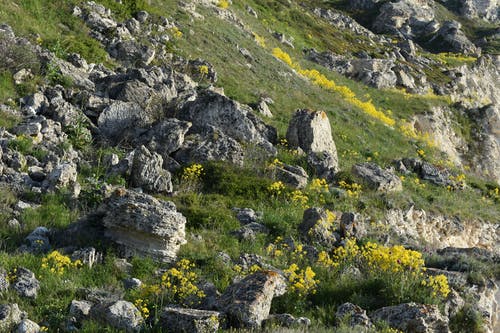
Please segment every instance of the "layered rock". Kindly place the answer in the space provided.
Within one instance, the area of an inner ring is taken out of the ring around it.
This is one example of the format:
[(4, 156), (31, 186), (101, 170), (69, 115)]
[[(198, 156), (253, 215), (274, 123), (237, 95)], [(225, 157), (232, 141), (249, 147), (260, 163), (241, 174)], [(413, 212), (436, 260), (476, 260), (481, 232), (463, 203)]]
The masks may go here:
[(158, 153), (151, 153), (146, 147), (142, 146), (135, 150), (131, 173), (131, 185), (135, 187), (139, 187), (149, 192), (160, 192), (169, 193), (173, 191), (173, 188), (171, 180), (171, 176), (169, 172), (163, 169), (163, 159)]
[(399, 177), (392, 172), (388, 170), (383, 169), (375, 163), (363, 163), (361, 164), (355, 164), (352, 168), (352, 173), (356, 176), (360, 178), (367, 186), (377, 191), (382, 192), (395, 192), (402, 191), (402, 183)]

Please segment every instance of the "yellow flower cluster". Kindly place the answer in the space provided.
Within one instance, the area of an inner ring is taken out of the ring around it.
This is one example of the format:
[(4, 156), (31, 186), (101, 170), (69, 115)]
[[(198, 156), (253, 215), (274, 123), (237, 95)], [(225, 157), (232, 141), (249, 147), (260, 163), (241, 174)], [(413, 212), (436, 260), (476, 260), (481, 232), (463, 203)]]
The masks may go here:
[(170, 29), (170, 32), (174, 38), (178, 39), (182, 38), (183, 34), (179, 29), (179, 28), (175, 26)]
[(321, 179), (315, 178), (311, 181), (310, 187), (309, 185), (309, 190), (318, 192), (329, 191), (329, 186), (326, 180), (325, 179)]
[(266, 43), (265, 38), (261, 36), (254, 32), (252, 32), (255, 41), (260, 47), (264, 48), (266, 47)]
[(333, 261), (327, 251), (322, 251), (318, 253), (318, 255), (317, 264), (323, 267), (328, 268), (330, 267), (335, 268), (339, 266), (339, 264), (340, 263)]
[(275, 158), (270, 164), (269, 162), (268, 169), (273, 169), (277, 167), (283, 167), (283, 163), (277, 158)]
[(42, 259), (42, 263), (41, 268), (48, 270), (53, 273), (60, 275), (64, 274), (65, 270), (69, 268), (79, 268), (83, 265), (81, 261), (77, 260), (73, 262), (71, 260), (68, 256), (62, 255), (59, 251), (55, 250)]
[(494, 199), (500, 199), (500, 189), (497, 187), (493, 189), (488, 192), (489, 197), (493, 198)]
[(300, 190), (296, 190), (292, 192), (291, 192), (289, 196), (290, 199), (292, 203), (297, 204), (298, 204), (304, 209), (308, 208), (309, 207), (308, 203), (309, 199), (309, 197), (301, 191)]
[(281, 195), (284, 189), (285, 189), (285, 185), (281, 181), (277, 181), (275, 182), (274, 182), (270, 185), (267, 188), (271, 195), (275, 197)]
[(425, 151), (423, 149), (418, 149), (417, 152), (417, 154), (420, 156), (418, 157), (425, 158), (426, 154), (425, 156)]
[(297, 293), (299, 297), (304, 296), (310, 294), (315, 294), (317, 285), (320, 281), (315, 279), (316, 274), (309, 265), (304, 269), (300, 269), (297, 264), (293, 263), (288, 268), (283, 271), (287, 276), (288, 280), (290, 284), (290, 290), (295, 293)]
[(363, 259), (368, 265), (369, 268), (388, 272), (396, 272), (411, 271), (417, 273), (421, 271), (424, 266), (424, 261), (420, 252), (406, 249), (402, 246), (398, 245), (390, 247), (383, 246), (370, 242), (369, 242), (361, 248), (361, 255)]
[(339, 183), (339, 186), (347, 192), (348, 197), (353, 198), (359, 198), (359, 197), (362, 192), (362, 185), (356, 183), (352, 183), (350, 184), (343, 180), (342, 179)]
[(418, 178), (414, 178), (414, 180), (413, 181), (415, 186), (417, 186), (417, 188), (422, 188), (420, 189), (426, 188), (426, 184), (421, 182), (422, 181)]
[(200, 65), (198, 68), (199, 73), (204, 76), (205, 74), (206, 76), (209, 72), (209, 69), (207, 65)]
[(433, 276), (429, 276), (427, 280), (424, 280), (420, 283), (424, 286), (426, 286), (432, 289), (432, 295), (434, 296), (438, 296), (447, 297), (450, 292), (451, 291), (449, 286), (447, 277), (445, 275), (441, 274), (439, 275)]
[(266, 251), (269, 256), (276, 257), (280, 257), (284, 254), (283, 250), (287, 250), (289, 246), (285, 243), (281, 243), (283, 239), (280, 235), (275, 239), (274, 243), (269, 244), (266, 249)]
[(339, 86), (334, 81), (329, 79), (318, 71), (314, 69), (310, 70), (301, 68), (299, 64), (293, 62), (290, 56), (279, 48), (273, 48), (272, 55), (279, 59), (305, 77), (309, 79), (312, 83), (330, 91), (338, 93), (342, 96), (345, 101), (359, 108), (367, 114), (374, 118), (391, 127), (395, 125), (395, 120), (386, 115), (381, 111), (376, 109), (371, 100), (364, 102), (357, 98), (354, 92), (346, 86)]
[(191, 270), (196, 266), (187, 259), (181, 259), (176, 265), (165, 272), (161, 277), (161, 287), (165, 289), (172, 297), (172, 298), (181, 303), (186, 302), (188, 298), (193, 297), (201, 298), (205, 297), (204, 292), (198, 288), (195, 284), (198, 278), (196, 273)]
[(181, 178), (185, 181), (195, 181), (199, 180), (203, 173), (203, 166), (199, 164), (194, 164), (185, 168), (183, 171)]
[(423, 142), (424, 143), (429, 147), (435, 147), (436, 145), (434, 141), (429, 133), (422, 133), (416, 130), (412, 124), (404, 120), (402, 120), (399, 126), (399, 130), (402, 134), (408, 138)]
[(227, 9), (229, 6), (230, 5), (228, 0), (219, 0), (218, 4), (217, 5), (218, 7), (223, 9)]
[(141, 313), (142, 317), (145, 319), (146, 319), (150, 316), (150, 312), (148, 306), (148, 304), (142, 299), (136, 299), (134, 303), (134, 304)]

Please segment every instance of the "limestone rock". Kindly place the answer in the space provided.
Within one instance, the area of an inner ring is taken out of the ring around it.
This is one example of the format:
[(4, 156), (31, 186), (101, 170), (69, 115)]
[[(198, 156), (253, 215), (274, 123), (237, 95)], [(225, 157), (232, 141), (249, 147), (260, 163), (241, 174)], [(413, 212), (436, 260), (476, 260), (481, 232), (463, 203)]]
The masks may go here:
[(271, 329), (277, 326), (284, 327), (297, 327), (306, 328), (311, 325), (311, 319), (304, 317), (300, 317), (296, 318), (290, 314), (275, 314), (271, 315), (263, 321), (262, 326), (265, 328), (270, 327)]
[(136, 278), (128, 278), (123, 280), (123, 284), (125, 289), (127, 290), (136, 289), (140, 288), (143, 283), (142, 282), (142, 281)]
[(25, 268), (18, 267), (14, 273), (15, 277), (12, 282), (11, 287), (22, 297), (32, 298), (36, 298), (38, 294), (38, 291), (40, 287), (40, 283), (36, 278), (34, 273), (29, 270)]
[(9, 287), (10, 284), (7, 278), (7, 273), (4, 269), (0, 267), (0, 293), (2, 293), (6, 291)]
[(73, 317), (74, 317), (79, 321), (85, 319), (86, 317), (87, 319), (90, 314), (91, 309), (93, 305), (91, 302), (83, 300), (72, 300), (72, 301), (69, 308), (69, 314)]
[(143, 321), (140, 311), (130, 302), (122, 300), (119, 300), (114, 302), (98, 304), (91, 309), (91, 315), (98, 320), (119, 330), (122, 330), (126, 332), (139, 332)]
[(339, 170), (338, 161), (337, 157), (328, 152), (324, 151), (319, 153), (310, 152), (307, 156), (307, 162), (310, 168), (314, 170), (318, 178), (324, 179), (328, 182), (333, 182), (335, 175)]
[(234, 209), (232, 210), (236, 212), (236, 217), (238, 220), (242, 225), (246, 225), (252, 223), (258, 222), (262, 220), (262, 212), (255, 212), (253, 209), (249, 208), (232, 208)]
[(15, 326), (21, 322), (23, 316), (23, 312), (21, 312), (17, 304), (2, 304), (0, 307), (0, 331), (7, 332), (13, 330)]
[(363, 163), (359, 164), (355, 164), (352, 168), (352, 173), (356, 176), (360, 178), (367, 186), (377, 191), (382, 192), (395, 192), (402, 191), (402, 183), (399, 177), (392, 172), (387, 170), (382, 169), (381, 167), (374, 163)]
[(296, 112), (290, 122), (286, 135), (289, 145), (294, 148), (300, 148), (307, 153), (312, 152), (318, 153), (327, 152), (336, 160), (338, 160), (336, 147), (332, 137), (330, 123), (325, 112), (316, 112), (304, 109), (296, 111)]
[(460, 14), (470, 19), (478, 18), (489, 21), (493, 23), (498, 23), (500, 18), (499, 4), (498, 0), (487, 0), (483, 1), (479, 0), (460, 0), (459, 2), (460, 6), (459, 10)]
[(275, 178), (295, 188), (300, 189), (304, 189), (307, 185), (308, 180), (308, 176), (305, 170), (301, 167), (284, 164), (274, 167)]
[(103, 259), (103, 255), (94, 248), (92, 247), (87, 247), (74, 251), (71, 255), (71, 260), (74, 261), (79, 260), (82, 264), (86, 265), (90, 268), (91, 268), (96, 264), (101, 263)]
[(146, 147), (142, 146), (135, 150), (131, 173), (131, 186), (142, 188), (148, 192), (159, 193), (171, 193), (173, 190), (170, 173), (166, 170), (163, 169), (163, 158), (158, 154), (154, 152), (152, 154)]
[(215, 333), (219, 328), (219, 321), (221, 316), (219, 312), (202, 310), (179, 308), (167, 307), (162, 310), (160, 321), (160, 326), (170, 332), (189, 333)]
[(373, 325), (370, 319), (367, 315), (365, 310), (358, 306), (354, 304), (350, 303), (344, 303), (339, 306), (335, 314), (335, 318), (339, 321), (342, 321), (348, 318), (347, 324), (351, 327), (359, 326), (369, 328), (373, 326)]
[(461, 29), (461, 24), (456, 21), (446, 21), (438, 31), (436, 35), (428, 42), (436, 45), (435, 49), (438, 51), (446, 51), (456, 53), (462, 53), (468, 55), (475, 55), (480, 54), (480, 50), (467, 38), (465, 34)]
[(32, 253), (44, 253), (50, 250), (50, 243), (49, 236), (50, 232), (47, 228), (43, 227), (36, 227), (25, 239), (26, 246), (20, 249)]
[(371, 315), (371, 319), (375, 321), (382, 320), (387, 322), (392, 327), (408, 333), (449, 333), (448, 318), (441, 314), (437, 306), (433, 305), (424, 305), (413, 303), (406, 303), (398, 305), (385, 307), (377, 310)]
[(185, 226), (186, 220), (184, 216), (176, 211), (176, 206), (171, 202), (161, 201), (149, 195), (121, 189), (117, 189), (113, 195), (102, 204), (98, 211), (102, 214), (102, 223), (105, 228), (105, 235), (121, 246), (125, 256), (130, 256), (136, 254), (147, 256), (166, 262), (174, 262), (180, 245), (185, 243)]
[(99, 116), (97, 124), (102, 134), (109, 140), (113, 142), (120, 142), (121, 140), (130, 139), (130, 136), (135, 137), (134, 133), (134, 129), (144, 127), (154, 122), (138, 104), (131, 102), (114, 101), (111, 105), (107, 106)]
[(340, 223), (340, 229), (342, 237), (346, 238), (353, 237), (360, 239), (366, 236), (366, 228), (360, 214), (351, 212), (345, 212), (341, 214)]
[(311, 244), (318, 244), (332, 249), (340, 239), (340, 235), (335, 232), (334, 224), (336, 216), (328, 213), (324, 208), (313, 207), (306, 210), (304, 212), (302, 221), (298, 228), (301, 237), (307, 240)]
[(246, 277), (242, 280), (229, 286), (219, 300), (219, 309), (227, 314), (230, 325), (236, 327), (243, 327), (256, 328), (261, 326), (262, 321), (268, 317), (273, 297), (283, 295), (286, 290), (286, 283), (284, 278), (276, 272), (272, 271), (260, 271)]
[(401, 160), (395, 161), (398, 171), (405, 173), (406, 170), (411, 171), (417, 174), (420, 179), (428, 181), (434, 184), (439, 186), (443, 186), (454, 185), (450, 179), (450, 175), (448, 171), (439, 169), (430, 163), (417, 158), (404, 158)]
[(40, 326), (36, 323), (28, 319), (23, 319), (18, 326), (16, 332), (19, 333), (39, 333), (40, 331)]

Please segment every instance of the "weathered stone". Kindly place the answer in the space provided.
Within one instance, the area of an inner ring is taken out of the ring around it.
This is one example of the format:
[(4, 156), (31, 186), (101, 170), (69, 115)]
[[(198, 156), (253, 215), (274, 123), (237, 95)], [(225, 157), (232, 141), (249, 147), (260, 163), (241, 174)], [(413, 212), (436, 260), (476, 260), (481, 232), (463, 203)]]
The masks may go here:
[(46, 187), (52, 190), (65, 188), (72, 185), (76, 184), (77, 180), (77, 172), (76, 165), (71, 163), (67, 162), (66, 163), (62, 163), (56, 166), (53, 170), (48, 176), (46, 182)]
[(458, 292), (452, 289), (447, 297), (447, 299), (445, 305), (445, 313), (449, 319), (455, 317), (465, 304), (465, 302)]
[(381, 168), (377, 164), (373, 163), (354, 164), (352, 168), (352, 173), (356, 176), (360, 178), (367, 186), (377, 191), (382, 192), (395, 192), (402, 191), (402, 183), (399, 177), (392, 172)]
[[(467, 18), (472, 19), (478, 18), (489, 21), (493, 23), (498, 23), (500, 18), (500, 13), (497, 0), (487, 0), (483, 1), (473, 0), (458, 0), (459, 6), (459, 13)], [(445, 3), (450, 3), (452, 7), (454, 5), (452, 1), (448, 1)]]
[(258, 222), (262, 220), (262, 212), (255, 212), (253, 209), (249, 208), (233, 208), (232, 210), (236, 212), (236, 217), (238, 220), (242, 225), (246, 225), (254, 222)]
[(50, 250), (50, 242), (49, 238), (50, 232), (47, 228), (43, 227), (36, 227), (25, 239), (26, 246), (21, 248), (21, 249), (31, 253), (44, 253)]
[(306, 328), (311, 325), (311, 320), (305, 317), (296, 318), (290, 314), (275, 314), (271, 315), (261, 323), (264, 328), (272, 328), (277, 326), (286, 327), (301, 327)]
[(344, 238), (354, 237), (360, 239), (366, 236), (366, 229), (364, 223), (360, 214), (356, 213), (348, 212), (344, 212), (346, 213), (342, 213), (340, 220), (340, 229), (341, 233)]
[(146, 147), (142, 146), (135, 150), (131, 173), (131, 186), (142, 188), (148, 192), (153, 192), (157, 193), (160, 192), (169, 193), (173, 191), (170, 173), (163, 169), (163, 158), (157, 153), (151, 153)]
[(317, 177), (321, 179), (325, 179), (328, 183), (334, 180), (335, 175), (339, 170), (338, 161), (337, 157), (328, 152), (324, 151), (325, 152), (316, 153), (312, 152), (307, 155), (307, 162), (310, 168), (315, 170)]
[(127, 66), (134, 67), (141, 67), (149, 65), (153, 61), (155, 57), (156, 53), (155, 49), (139, 43), (135, 41), (131, 40), (124, 40), (111, 45), (107, 49), (108, 53), (114, 58), (118, 60), (123, 64)]
[(127, 332), (139, 332), (143, 321), (140, 311), (131, 303), (123, 300), (119, 300), (114, 302), (98, 304), (91, 309), (91, 316), (100, 321), (117, 329)]
[(91, 309), (93, 305), (91, 302), (83, 300), (72, 300), (72, 301), (69, 308), (69, 314), (74, 317), (79, 321), (89, 317)]
[(263, 320), (268, 317), (273, 297), (283, 295), (286, 290), (286, 283), (284, 278), (276, 272), (272, 271), (260, 271), (246, 277), (242, 280), (229, 286), (219, 300), (219, 309), (227, 314), (230, 325), (236, 327), (260, 327)]
[(5, 332), (14, 330), (15, 326), (21, 322), (23, 316), (23, 312), (21, 312), (17, 304), (2, 304), (0, 307), (0, 331)]
[(138, 104), (130, 102), (115, 101), (103, 110), (98, 119), (98, 125), (101, 132), (106, 138), (113, 142), (117, 142), (136, 137), (134, 129), (143, 128), (151, 124), (153, 120)]
[(304, 109), (302, 110), (298, 110), (290, 121), (286, 136), (290, 146), (294, 148), (300, 148), (306, 152), (315, 152), (319, 153), (327, 151), (334, 159), (338, 161), (336, 147), (332, 137), (330, 123), (325, 112), (315, 112)]
[(337, 309), (335, 316), (338, 321), (342, 322), (348, 319), (347, 324), (351, 327), (359, 326), (369, 328), (373, 326), (373, 325), (370, 319), (367, 315), (365, 310), (358, 306), (354, 304), (350, 303), (345, 303), (340, 305)]
[(189, 333), (208, 333), (212, 332), (215, 333), (219, 328), (219, 323), (221, 315), (219, 312), (202, 310), (167, 307), (162, 310), (160, 321), (160, 326), (170, 332)]
[(301, 167), (284, 164), (282, 164), (275, 167), (274, 170), (276, 179), (277, 179), (289, 185), (298, 189), (303, 189), (307, 186), (308, 178), (307, 172)]
[(19, 333), (39, 333), (40, 331), (40, 326), (36, 323), (28, 319), (23, 319), (18, 326), (16, 332)]
[(435, 44), (436, 51), (444, 52), (444, 51), (456, 53), (462, 53), (468, 55), (476, 55), (480, 54), (480, 50), (469, 40), (463, 31), (461, 31), (461, 24), (456, 21), (445, 21), (436, 34), (429, 42)]
[(48, 108), (49, 103), (47, 99), (44, 94), (37, 92), (37, 93), (25, 97), (20, 100), (22, 109), (24, 113), (33, 115), (41, 113), (47, 106)]
[[(423, 161), (417, 158), (405, 158), (394, 163), (401, 163), (406, 169), (411, 171), (417, 174), (419, 178), (430, 182), (436, 185), (440, 186), (444, 186), (453, 185), (453, 183), (450, 179), (450, 174), (447, 170), (438, 168), (429, 163), (430, 162)], [(399, 172), (400, 171), (406, 171), (400, 168)]]
[(29, 270), (25, 268), (20, 267), (14, 272), (15, 276), (11, 286), (21, 297), (33, 298), (37, 297), (40, 286), (39, 282), (36, 278), (34, 273)]
[(128, 290), (133, 289), (137, 289), (141, 287), (142, 283), (142, 281), (136, 278), (128, 278), (123, 280), (123, 284), (125, 289)]
[(385, 307), (377, 310), (370, 316), (372, 320), (376, 321), (381, 320), (386, 321), (391, 327), (410, 333), (449, 333), (448, 318), (441, 314), (437, 306), (433, 305), (424, 305), (413, 303), (406, 303), (398, 305)]
[(0, 293), (2, 293), (6, 291), (9, 287), (10, 284), (7, 278), (7, 273), (4, 268), (0, 267)]
[(340, 235), (335, 232), (334, 225), (336, 218), (335, 214), (322, 208), (313, 207), (306, 210), (304, 212), (302, 221), (298, 228), (300, 236), (312, 244), (318, 244), (332, 249), (340, 239)]
[(91, 247), (87, 247), (87, 248), (80, 249), (75, 251), (71, 254), (71, 259), (73, 262), (77, 260), (79, 260), (82, 264), (86, 265), (90, 268), (91, 268), (96, 264), (101, 263), (103, 259), (102, 253), (98, 252), (95, 248)]
[(121, 189), (117, 189), (113, 195), (102, 204), (98, 211), (103, 214), (102, 223), (105, 228), (105, 235), (121, 246), (125, 256), (131, 256), (135, 254), (146, 255), (165, 262), (175, 261), (176, 254), (181, 244), (185, 244), (185, 226), (186, 220), (184, 216), (176, 211), (176, 207), (172, 202), (160, 201), (149, 195)]

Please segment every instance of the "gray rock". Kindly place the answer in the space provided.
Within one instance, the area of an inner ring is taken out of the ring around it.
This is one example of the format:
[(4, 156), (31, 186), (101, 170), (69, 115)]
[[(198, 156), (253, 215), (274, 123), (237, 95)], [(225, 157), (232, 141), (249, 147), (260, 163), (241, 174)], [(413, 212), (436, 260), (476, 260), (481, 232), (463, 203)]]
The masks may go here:
[(328, 214), (324, 208), (313, 207), (306, 210), (304, 212), (302, 221), (298, 228), (301, 237), (311, 244), (318, 244), (330, 248), (334, 247), (340, 239), (340, 235), (335, 232), (333, 216)]
[(308, 178), (307, 172), (301, 167), (294, 166), (283, 164), (274, 168), (275, 178), (289, 185), (298, 189), (303, 189), (307, 186)]
[(127, 290), (136, 289), (140, 288), (142, 284), (142, 281), (136, 278), (128, 278), (123, 280), (123, 284), (125, 289)]
[(391, 88), (395, 86), (397, 82), (397, 78), (396, 73), (391, 69), (395, 66), (393, 60), (377, 59), (360, 59), (358, 60), (351, 61), (352, 67), (352, 72), (351, 76), (356, 79), (367, 85), (369, 85), (378, 89)]
[(25, 114), (29, 114), (33, 115), (38, 114), (44, 111), (45, 108), (48, 107), (49, 103), (47, 99), (44, 94), (37, 92), (37, 93), (25, 97), (20, 100), (20, 102), (22, 109)]
[(148, 65), (154, 60), (156, 53), (155, 49), (143, 44), (137, 42), (132, 40), (124, 40), (108, 46), (107, 50), (110, 55), (114, 58), (121, 62), (123, 65), (131, 67), (143, 67)]
[(306, 328), (311, 325), (311, 320), (305, 317), (296, 318), (290, 314), (274, 314), (265, 319), (262, 323), (263, 328), (272, 328), (276, 326), (285, 327), (289, 328), (290, 327), (302, 327)]
[(42, 227), (38, 227), (30, 233), (25, 239), (25, 242), (27, 246), (25, 249), (27, 252), (34, 253), (45, 253), (51, 249), (49, 237), (50, 233), (49, 229)]
[(113, 195), (102, 204), (98, 211), (103, 216), (102, 223), (105, 228), (105, 235), (121, 246), (125, 256), (139, 255), (148, 256), (164, 262), (175, 262), (177, 252), (180, 246), (185, 243), (185, 226), (186, 220), (184, 216), (176, 211), (176, 207), (172, 202), (162, 201), (146, 194), (121, 189), (117, 189)]
[(356, 176), (360, 178), (367, 186), (377, 191), (382, 192), (395, 192), (402, 191), (402, 183), (399, 177), (392, 172), (387, 170), (382, 169), (381, 167), (374, 163), (362, 163), (353, 165), (352, 169), (352, 173)]
[(53, 191), (61, 189), (66, 188), (71, 190), (74, 197), (78, 197), (81, 187), (77, 180), (77, 169), (75, 164), (68, 162), (64, 162), (57, 165), (47, 177), (47, 179), (43, 182), (42, 186), (48, 191)]
[(28, 174), (31, 179), (38, 182), (43, 182), (47, 176), (43, 168), (36, 166), (30, 166), (28, 169)]
[(241, 241), (250, 241), (255, 240), (256, 236), (256, 232), (246, 226), (243, 227), (237, 230), (231, 232), (231, 234)]
[(375, 6), (382, 0), (351, 0), (349, 3), (350, 8), (360, 10), (370, 10), (375, 8)]
[(249, 208), (233, 208), (232, 210), (236, 212), (236, 217), (240, 223), (240, 224), (245, 225), (255, 222), (258, 222), (262, 220), (262, 212), (255, 212), (253, 209)]
[(91, 316), (96, 319), (119, 330), (122, 330), (126, 332), (139, 332), (143, 323), (143, 319), (139, 310), (131, 303), (123, 300), (119, 300), (114, 302), (95, 305), (91, 310)]
[(337, 152), (335, 144), (332, 137), (330, 123), (325, 112), (315, 112), (305, 109), (296, 111), (289, 124), (286, 136), (289, 146), (295, 148), (300, 148), (307, 153), (312, 152), (320, 153), (327, 152), (332, 156), (334, 160), (338, 161)]
[(1, 266), (0, 269), (0, 293), (6, 292), (9, 287), (10, 284), (7, 278), (7, 272)]
[(446, 21), (438, 31), (436, 35), (428, 42), (436, 45), (435, 49), (438, 51), (446, 51), (456, 53), (462, 53), (468, 55), (475, 55), (480, 54), (480, 50), (469, 40), (465, 34), (461, 29), (461, 24), (456, 21)]
[(268, 105), (265, 100), (260, 100), (256, 107), (257, 111), (262, 115), (267, 117), (272, 118), (273, 116), (272, 112), (270, 110)]
[(400, 304), (400, 305), (384, 307), (375, 311), (370, 317), (374, 321), (382, 320), (387, 322), (391, 327), (410, 333), (449, 333), (448, 318), (441, 314), (437, 306), (433, 305), (424, 305), (413, 303)]
[(21, 312), (17, 304), (2, 304), (0, 307), (0, 331), (5, 332), (14, 330), (15, 326), (19, 324), (24, 316), (24, 312)]
[(146, 147), (142, 146), (135, 150), (131, 173), (131, 185), (135, 187), (139, 187), (148, 192), (161, 193), (171, 193), (173, 190), (170, 173), (166, 170), (163, 169), (163, 158), (157, 153), (151, 153)]
[(243, 271), (248, 271), (252, 266), (256, 265), (263, 268), (267, 268), (268, 267), (264, 262), (264, 260), (262, 256), (254, 254), (244, 253), (242, 254), (241, 254), (236, 262), (241, 267)]
[(324, 151), (325, 152), (316, 153), (312, 152), (307, 155), (307, 162), (310, 168), (314, 170), (318, 178), (324, 179), (328, 182), (333, 182), (335, 175), (339, 170), (338, 161), (337, 157), (328, 152)]
[(189, 333), (208, 333), (212, 332), (215, 333), (219, 328), (219, 322), (221, 318), (220, 312), (202, 310), (179, 308), (167, 307), (163, 309), (160, 318), (160, 327), (170, 332)]
[(367, 235), (366, 229), (361, 215), (357, 213), (348, 212), (344, 212), (341, 216), (340, 221), (340, 229), (341, 233), (344, 238), (354, 237), (360, 239)]
[(71, 255), (71, 259), (73, 262), (77, 260), (79, 260), (83, 265), (87, 265), (90, 269), (91, 268), (96, 264), (101, 263), (103, 259), (103, 255), (94, 248), (92, 247), (89, 247), (81, 249), (74, 251)]
[(136, 136), (134, 130), (138, 128), (143, 128), (153, 123), (153, 120), (138, 104), (130, 102), (114, 101), (112, 104), (105, 108), (99, 116), (97, 123), (102, 134), (109, 140), (116, 143)]
[(439, 186), (443, 186), (454, 185), (450, 179), (450, 175), (448, 171), (439, 169), (431, 164), (427, 162), (417, 158), (405, 158), (394, 163), (397, 165), (401, 165), (402, 163), (403, 168), (400, 167), (398, 171), (404, 172), (406, 170), (412, 171), (418, 175), (418, 177)]
[(367, 315), (365, 310), (358, 306), (354, 304), (350, 303), (342, 303), (337, 309), (335, 316), (336, 320), (341, 322), (348, 319), (347, 324), (351, 327), (359, 326), (369, 328), (371, 328), (373, 325), (370, 319)]
[(219, 300), (219, 309), (227, 314), (230, 325), (236, 327), (243, 327), (256, 328), (261, 326), (262, 321), (268, 317), (272, 300), (276, 296), (283, 295), (286, 291), (286, 280), (278, 273), (274, 271), (259, 271), (246, 277), (242, 280), (229, 286)]
[(452, 318), (455, 317), (465, 304), (464, 300), (456, 290), (452, 289), (450, 293), (447, 298), (445, 305), (445, 313), (448, 318)]
[(149, 17), (149, 13), (145, 11), (140, 11), (135, 14), (135, 18), (141, 23), (145, 23), (147, 21)]
[(89, 317), (91, 309), (93, 305), (91, 302), (83, 300), (72, 300), (72, 301), (69, 308), (69, 312), (70, 316), (75, 317), (77, 321), (80, 321)]
[[(459, 9), (459, 13), (467, 18), (472, 19), (478, 18), (489, 21), (493, 23), (498, 23), (500, 18), (500, 11), (498, 5), (498, 1), (494, 0), (487, 0), (483, 1), (473, 0), (460, 0), (458, 2), (460, 7)], [(453, 2), (449, 1), (445, 3), (449, 3), (453, 6)]]
[(11, 286), (21, 297), (33, 298), (37, 297), (40, 286), (39, 282), (36, 278), (34, 273), (29, 270), (25, 268), (20, 267), (14, 272), (15, 276)]
[(28, 319), (23, 319), (18, 326), (16, 332), (19, 333), (39, 333), (40, 331), (40, 326), (36, 323)]

